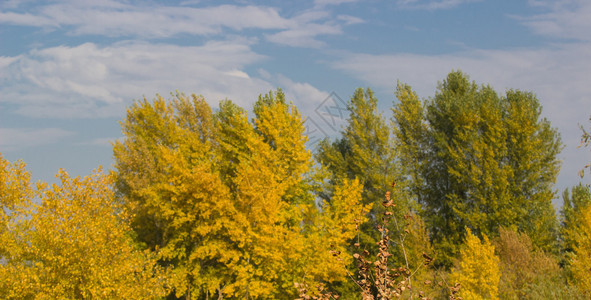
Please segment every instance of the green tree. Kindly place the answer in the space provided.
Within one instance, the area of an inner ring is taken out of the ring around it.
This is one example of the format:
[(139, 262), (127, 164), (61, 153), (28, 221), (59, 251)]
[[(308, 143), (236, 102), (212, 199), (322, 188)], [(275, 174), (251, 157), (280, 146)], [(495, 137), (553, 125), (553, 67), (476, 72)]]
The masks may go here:
[(562, 147), (559, 136), (546, 119), (540, 118), (541, 106), (532, 93), (510, 90), (501, 98), (490, 86), (478, 86), (461, 72), (451, 72), (440, 86), (434, 98), (421, 102), (408, 85), (398, 84), (396, 95), (400, 102), (394, 108), (394, 131), (400, 156), (410, 180), (410, 191), (422, 205), (422, 211), (433, 241), (444, 257), (440, 262), (449, 263), (463, 237), (463, 229), (466, 225), (476, 233), (497, 236), (499, 226), (516, 226), (530, 235), (535, 245), (556, 250), (557, 224), (551, 201), (554, 195), (552, 187), (559, 170), (557, 155)]
[[(378, 101), (371, 90), (358, 88), (355, 92), (348, 105), (349, 117), (341, 138), (331, 143), (327, 138), (319, 144), (316, 160), (330, 172), (328, 192), (345, 179), (359, 179), (363, 186), (362, 200), (364, 204), (371, 205), (372, 209), (369, 214), (370, 222), (361, 225), (360, 238), (362, 244), (372, 247), (380, 238), (379, 233), (376, 229), (381, 222), (378, 217), (385, 211), (382, 205), (384, 191), (389, 190), (394, 183), (398, 185), (393, 193), (392, 198), (398, 206), (399, 218), (408, 210), (407, 196), (402, 193), (404, 182), (392, 145), (391, 132), (377, 106)], [(322, 196), (328, 198), (330, 194)]]

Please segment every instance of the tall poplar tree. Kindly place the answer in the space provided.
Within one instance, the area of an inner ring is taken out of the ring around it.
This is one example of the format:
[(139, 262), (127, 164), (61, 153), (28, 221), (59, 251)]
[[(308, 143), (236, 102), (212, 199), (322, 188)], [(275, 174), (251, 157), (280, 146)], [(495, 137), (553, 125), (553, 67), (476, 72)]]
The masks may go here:
[[(391, 132), (382, 114), (378, 112), (378, 100), (370, 89), (359, 88), (354, 93), (348, 105), (349, 117), (347, 121), (347, 125), (343, 130), (340, 138), (332, 142), (328, 138), (320, 142), (316, 156), (317, 161), (330, 172), (329, 186), (335, 186), (344, 180), (359, 179), (363, 186), (362, 200), (364, 204), (373, 206), (369, 216), (369, 221), (361, 226), (360, 236), (362, 244), (366, 247), (373, 247), (380, 238), (379, 233), (376, 229), (381, 222), (379, 216), (384, 212), (384, 208), (381, 204), (387, 191), (394, 192), (391, 197), (398, 206), (396, 211), (400, 213), (397, 217), (401, 217), (406, 211), (408, 207), (407, 196), (402, 193), (404, 182), (394, 150), (391, 137)], [(328, 187), (328, 193), (333, 188)], [(398, 185), (393, 189), (392, 184)], [(330, 194), (323, 196), (327, 198)]]
[(466, 225), (477, 235), (497, 236), (499, 226), (514, 227), (527, 233), (536, 245), (548, 250), (556, 251), (557, 227), (555, 213), (551, 202), (554, 195), (552, 188), (559, 170), (558, 154), (562, 147), (559, 135), (546, 119), (541, 118), (541, 105), (532, 93), (510, 90), (504, 96), (500, 96), (489, 86), (479, 86), (469, 80), (467, 76), (458, 71), (450, 73), (439, 86), (434, 98), (421, 102), (408, 85), (399, 84), (396, 93), (400, 103), (394, 106), (394, 129), (402, 161), (411, 180), (410, 189), (422, 205), (422, 213), (428, 225), (433, 242), (448, 256), (457, 253), (457, 245), (461, 242)]

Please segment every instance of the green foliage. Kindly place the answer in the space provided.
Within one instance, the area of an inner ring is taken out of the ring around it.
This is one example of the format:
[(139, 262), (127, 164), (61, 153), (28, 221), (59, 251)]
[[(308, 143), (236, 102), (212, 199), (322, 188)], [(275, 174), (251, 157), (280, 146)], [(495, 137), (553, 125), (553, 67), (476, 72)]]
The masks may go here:
[[(391, 128), (378, 110), (377, 100), (370, 89), (357, 89), (350, 100), (348, 123), (338, 140), (321, 142), (314, 162), (307, 148), (303, 117), (280, 89), (258, 97), (250, 120), (247, 111), (226, 99), (215, 113), (202, 97), (177, 94), (170, 101), (162, 98), (134, 102), (121, 124), (124, 138), (114, 143), (115, 170), (105, 176), (100, 170), (85, 178), (72, 178), (63, 170), (57, 175), (61, 183), (48, 187), (41, 182), (34, 187), (22, 162), (10, 164), (0, 156), (0, 299), (45, 299), (114, 298), (147, 299), (169, 298), (290, 299), (311, 293), (328, 300), (334, 290), (345, 299), (444, 297), (470, 299), (582, 299), (591, 296), (589, 269), (591, 265), (591, 187), (580, 184), (565, 192), (560, 231), (563, 253), (560, 266), (557, 260), (558, 225), (552, 205), (552, 186), (559, 170), (558, 154), (562, 146), (559, 135), (541, 115), (541, 107), (533, 93), (511, 90), (500, 96), (490, 86), (479, 86), (461, 72), (451, 72), (438, 88), (434, 97), (422, 102), (409, 85), (398, 84)], [(589, 145), (589, 133), (583, 129), (582, 145)], [(434, 261), (439, 268), (425, 267)], [(451, 274), (443, 273), (454, 263)]]
[[(378, 253), (377, 243), (380, 239), (380, 234), (375, 230), (380, 223), (379, 217), (385, 210), (381, 203), (383, 199), (383, 191), (388, 190), (394, 182), (398, 185), (392, 197), (400, 209), (396, 209), (397, 218), (401, 218), (409, 210), (408, 197), (404, 193), (404, 180), (392, 144), (390, 129), (387, 125), (383, 116), (378, 112), (377, 99), (371, 90), (359, 88), (355, 91), (348, 104), (349, 115), (346, 126), (343, 130), (340, 138), (333, 142), (327, 139), (320, 142), (315, 158), (325, 170), (329, 173), (327, 185), (320, 191), (320, 196), (324, 199), (329, 199), (335, 188), (345, 180), (359, 179), (363, 186), (362, 203), (371, 206), (371, 210), (368, 215), (369, 222), (361, 224), (358, 241), (374, 253)], [(356, 288), (349, 282), (337, 290), (341, 295)], [(396, 251), (394, 259), (399, 262), (403, 261), (402, 251)], [(349, 251), (356, 251), (351, 243)], [(394, 244), (399, 246), (399, 241), (395, 239)], [(395, 230), (390, 224), (390, 229)]]
[[(370, 213), (370, 222), (362, 225), (360, 236), (362, 242), (371, 245), (375, 244), (379, 239), (379, 234), (374, 230), (380, 222), (378, 216), (385, 211), (380, 204), (383, 198), (383, 191), (388, 189), (394, 183), (401, 187), (404, 182), (392, 145), (390, 130), (383, 117), (377, 110), (377, 100), (370, 89), (360, 89), (356, 90), (348, 105), (349, 115), (347, 126), (342, 133), (342, 137), (332, 143), (327, 139), (320, 143), (316, 158), (319, 163), (330, 171), (330, 185), (327, 189), (329, 193), (325, 198), (330, 197), (330, 191), (344, 179), (353, 179), (358, 178), (363, 184), (362, 202), (373, 207)], [(408, 207), (407, 197), (402, 194), (403, 188), (396, 188), (392, 197), (399, 207), (398, 215), (400, 218)]]
[(498, 288), (501, 275), (499, 258), (494, 254), (495, 248), (485, 235), (482, 241), (466, 227), (466, 241), (460, 249), (460, 257), (456, 267), (452, 270), (451, 279), (453, 282), (461, 284), (461, 289), (459, 294), (462, 298), (467, 300), (476, 299), (499, 299)]
[[(359, 293), (348, 291), (348, 293), (342, 294), (344, 299), (362, 299), (366, 300), (381, 299), (412, 299), (417, 298), (426, 299), (430, 296), (445, 296), (449, 293), (451, 299), (456, 299), (454, 295), (458, 290), (457, 286), (452, 289), (439, 289), (434, 282), (438, 276), (431, 267), (433, 259), (427, 252), (417, 253), (417, 250), (431, 251), (424, 225), (420, 218), (415, 215), (405, 215), (404, 220), (397, 220), (397, 208), (391, 196), (392, 192), (387, 192), (384, 200), (380, 205), (384, 208), (384, 212), (379, 216), (381, 224), (377, 227), (380, 237), (377, 243), (378, 251), (374, 256), (359, 242), (353, 244), (357, 252), (353, 255), (356, 264), (353, 273), (350, 277)], [(341, 295), (321, 284), (316, 289), (305, 283), (295, 284), (300, 293), (300, 299), (316, 299), (320, 300), (339, 299)], [(396, 256), (391, 252), (401, 250), (404, 262), (399, 263), (392, 259)], [(330, 252), (341, 260), (342, 254), (340, 250), (333, 250)], [(412, 249), (405, 247), (408, 243), (415, 244)], [(395, 227), (396, 231), (390, 231), (388, 227)], [(399, 245), (399, 249), (392, 248), (394, 244)]]
[(571, 289), (567, 284), (566, 279), (555, 257), (541, 250), (535, 250), (530, 239), (525, 233), (518, 233), (512, 230), (501, 228), (500, 235), (495, 242), (495, 248), (501, 262), (501, 269), (502, 273), (499, 288), (500, 299), (576, 299), (581, 296), (575, 289)]
[(396, 94), (400, 102), (394, 108), (394, 132), (401, 159), (410, 178), (410, 190), (422, 205), (422, 212), (431, 234), (431, 239), (442, 252), (442, 263), (449, 263), (457, 251), (457, 246), (463, 237), (463, 227), (467, 226), (482, 234), (496, 237), (499, 226), (514, 226), (526, 232), (533, 238), (534, 244), (549, 250), (555, 248), (557, 236), (557, 224), (551, 201), (554, 196), (552, 186), (560, 169), (557, 155), (561, 148), (560, 138), (547, 120), (540, 118), (541, 108), (537, 99), (530, 93), (511, 90), (500, 98), (490, 86), (479, 86), (472, 82), (462, 72), (452, 72), (439, 87), (435, 97), (422, 103), (408, 85), (399, 84)]

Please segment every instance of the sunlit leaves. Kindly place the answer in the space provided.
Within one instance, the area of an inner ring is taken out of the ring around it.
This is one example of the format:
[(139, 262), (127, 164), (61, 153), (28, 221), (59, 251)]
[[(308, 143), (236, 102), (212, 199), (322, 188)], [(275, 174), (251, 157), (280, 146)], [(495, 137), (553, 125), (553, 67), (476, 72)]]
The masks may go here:
[(454, 283), (459, 283), (461, 286), (459, 293), (462, 298), (467, 300), (476, 299), (498, 299), (498, 286), (501, 274), (500, 271), (499, 258), (494, 254), (495, 249), (486, 236), (484, 236), (482, 241), (472, 233), (470, 229), (466, 228), (466, 239), (464, 244), (460, 249), (460, 257), (457, 265), (452, 272), (451, 279)]
[[(3, 159), (2, 177), (3, 187), (9, 193), (2, 193), (3, 208), (12, 208), (8, 214), (11, 224), (2, 224), (2, 244), (6, 245), (1, 253), (3, 262), (0, 266), (0, 294), (4, 298), (25, 298), (30, 297), (54, 299), (109, 298), (143, 299), (160, 298), (166, 293), (166, 273), (159, 267), (151, 254), (138, 250), (129, 234), (130, 230), (125, 221), (125, 215), (114, 199), (109, 177), (98, 171), (85, 178), (70, 178), (65, 171), (60, 171), (58, 178), (60, 183), (47, 188), (43, 185), (38, 185), (39, 190), (35, 193), (28, 186), (30, 177), (20, 164), (9, 168)], [(20, 206), (11, 197), (18, 194)], [(28, 198), (33, 194), (38, 195), (38, 199)]]
[(317, 186), (309, 150), (305, 149), (304, 121), (294, 106), (286, 103), (284, 94), (279, 90), (260, 97), (254, 107), (255, 116), (250, 122), (246, 111), (228, 100), (223, 100), (215, 114), (201, 97), (177, 95), (169, 102), (159, 97), (152, 102), (140, 101), (128, 109), (128, 115), (122, 124), (125, 139), (115, 144), (117, 189), (125, 206), (133, 213), (132, 224), (139, 240), (151, 249), (158, 251), (161, 263), (172, 268), (172, 283), (175, 295), (189, 298), (213, 296), (243, 298), (289, 298), (296, 295), (294, 281), (303, 279), (309, 282), (340, 280), (345, 274), (344, 264), (327, 258), (329, 245), (343, 247), (354, 234), (351, 218), (362, 220), (367, 209), (359, 201), (358, 183), (346, 182), (341, 187), (351, 194), (338, 193), (322, 211), (316, 206), (314, 192)]
[(591, 295), (591, 278), (589, 274), (591, 267), (591, 207), (587, 206), (580, 211), (579, 219), (579, 223), (574, 226), (573, 231), (575, 243), (574, 248), (574, 256), (571, 262), (571, 271), (575, 285), (588, 297)]

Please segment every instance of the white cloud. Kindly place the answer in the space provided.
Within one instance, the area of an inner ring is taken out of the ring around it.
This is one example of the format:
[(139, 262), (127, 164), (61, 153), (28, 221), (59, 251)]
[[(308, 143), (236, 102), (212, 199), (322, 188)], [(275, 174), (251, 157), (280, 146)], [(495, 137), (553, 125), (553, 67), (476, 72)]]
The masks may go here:
[[(331, 18), (329, 12), (318, 10), (311, 10), (303, 13), (292, 18), (289, 29), (281, 31), (277, 33), (266, 35), (267, 40), (274, 43), (297, 47), (304, 47), (317, 48), (325, 46), (325, 43), (316, 39), (317, 36), (322, 35), (337, 35), (342, 34), (342, 25), (334, 20), (324, 21), (323, 20)], [(347, 20), (340, 19), (341, 22), (353, 24), (350, 18)]]
[(23, 13), (23, 14), (11, 12), (5, 12), (7, 13), (0, 12), (0, 23), (10, 24), (17, 25), (22, 25), (39, 27), (43, 27), (48, 26), (55, 27), (59, 24), (52, 19), (47, 17), (34, 15), (27, 13)]
[(64, 138), (75, 134), (72, 132), (57, 128), (32, 129), (30, 128), (0, 128), (0, 152), (5, 153), (14, 151), (25, 148), (55, 143)]
[(359, 1), (360, 0), (315, 0), (314, 2), (316, 7), (323, 7), (329, 5), (340, 5), (346, 3), (351, 3)]
[(76, 35), (93, 34), (111, 36), (167, 37), (183, 33), (199, 35), (207, 35), (219, 33), (225, 28), (240, 30), (251, 28), (262, 29), (282, 29), (287, 27), (289, 21), (280, 16), (276, 9), (268, 7), (224, 5), (198, 8), (179, 6), (151, 6), (141, 2), (135, 3), (127, 3), (107, 1), (100, 2), (84, 1), (64, 1), (42, 6), (35, 11), (23, 13), (11, 12), (0, 13), (0, 23), (28, 26), (45, 27), (64, 27), (71, 28), (69, 32)]
[(267, 40), (274, 43), (295, 47), (316, 48), (324, 47), (326, 43), (316, 39), (316, 35), (327, 34), (340, 34), (341, 30), (340, 27), (329, 24), (308, 24), (301, 27), (283, 31), (275, 34), (266, 35)]
[(0, 74), (11, 74), (0, 83), (0, 102), (17, 107), (17, 113), (33, 117), (72, 118), (85, 118), (119, 116), (125, 112), (124, 108), (131, 99), (139, 99), (144, 95), (151, 99), (157, 92), (165, 97), (176, 90), (181, 92), (203, 94), (212, 105), (217, 105), (217, 101), (226, 97), (232, 99), (242, 106), (256, 100), (259, 93), (267, 91), (272, 88), (267, 81), (254, 77), (250, 77), (244, 69), (248, 66), (265, 58), (250, 49), (251, 42), (246, 39), (237, 39), (229, 41), (211, 41), (201, 46), (181, 46), (133, 42), (124, 42), (101, 48), (91, 42), (74, 47), (64, 46), (35, 50), (17, 57), (0, 59)]
[(483, 0), (398, 0), (397, 3), (399, 7), (410, 9), (423, 9), (428, 10), (447, 9), (455, 7), (464, 4), (482, 1)]
[(576, 147), (579, 143), (580, 135), (578, 124), (587, 124), (591, 111), (591, 86), (588, 81), (591, 76), (591, 44), (582, 43), (557, 46), (541, 49), (487, 50), (475, 50), (459, 53), (444, 55), (388, 54), (379, 55), (357, 54), (348, 55), (341, 61), (334, 63), (333, 67), (345, 71), (355, 77), (392, 94), (397, 80), (407, 83), (413, 87), (421, 97), (433, 96), (438, 82), (444, 79), (447, 73), (453, 69), (460, 69), (471, 76), (476, 82), (489, 84), (502, 94), (508, 87), (535, 92), (543, 107), (543, 113), (561, 133), (566, 147), (561, 157), (565, 160), (559, 181), (565, 186), (577, 182), (577, 171), (588, 160), (588, 152), (577, 151)]
[(560, 1), (530, 1), (531, 5), (537, 6), (548, 9), (549, 12), (528, 17), (519, 17), (518, 19), (522, 20), (525, 25), (529, 27), (537, 34), (561, 38), (568, 38), (583, 41), (591, 41), (591, 36), (589, 33), (591, 30), (591, 1), (585, 0), (564, 0)]
[(287, 18), (280, 15), (279, 10), (272, 7), (225, 5), (203, 7), (155, 5), (143, 2), (89, 1), (73, 1), (69, 0), (40, 6), (25, 12), (14, 10), (0, 11), (0, 23), (25, 26), (40, 27), (53, 30), (61, 30), (73, 35), (100, 35), (114, 37), (167, 38), (182, 34), (212, 36), (224, 34), (233, 31), (242, 31), (248, 29), (257, 29), (267, 31), (266, 35), (269, 41), (285, 45), (301, 47), (320, 47), (325, 44), (315, 38), (320, 35), (329, 35), (342, 34), (342, 26), (360, 23), (361, 19), (350, 16), (333, 16), (323, 9), (322, 5)]
[(344, 21), (346, 25), (360, 24), (365, 22), (363, 19), (356, 17), (348, 15), (338, 15), (337, 18), (339, 20)]
[(329, 96), (328, 92), (320, 90), (308, 83), (302, 82), (296, 82), (283, 75), (276, 75), (277, 83), (285, 92), (287, 100), (293, 102), (301, 113), (306, 116), (310, 116), (314, 114), (314, 110)]

